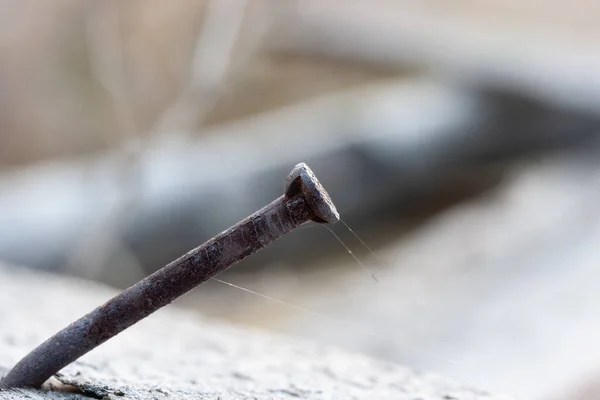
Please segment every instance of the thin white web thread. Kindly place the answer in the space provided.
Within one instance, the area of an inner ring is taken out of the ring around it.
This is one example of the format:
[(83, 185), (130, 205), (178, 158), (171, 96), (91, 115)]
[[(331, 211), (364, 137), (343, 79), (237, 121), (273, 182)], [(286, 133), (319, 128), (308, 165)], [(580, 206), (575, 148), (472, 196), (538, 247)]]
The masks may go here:
[(363, 270), (368, 274), (379, 284), (379, 280), (367, 266), (356, 256), (353, 252), (342, 240), (331, 228), (326, 225), (323, 225), (326, 229), (330, 231), (332, 234), (338, 241), (347, 251)]
[[(217, 278), (212, 278), (210, 279), (220, 283), (243, 291), (280, 304), (285, 306), (318, 318), (328, 322), (333, 323), (376, 337), (386, 340), (390, 340), (382, 337), (376, 333), (353, 324), (324, 315), (319, 313), (284, 301), (252, 290)], [(429, 357), (436, 358), (455, 365), (459, 364), (458, 362), (447, 357), (435, 354), (415, 346), (402, 345), (401, 347), (420, 353)], [(399, 344), (395, 343), (393, 344), (397, 346)]]
[(360, 236), (359, 237), (352, 228), (350, 228), (348, 224), (340, 218), (340, 221), (354, 236), (372, 255), (378, 262), (382, 267), (385, 267), (386, 265), (372, 249), (364, 242)]

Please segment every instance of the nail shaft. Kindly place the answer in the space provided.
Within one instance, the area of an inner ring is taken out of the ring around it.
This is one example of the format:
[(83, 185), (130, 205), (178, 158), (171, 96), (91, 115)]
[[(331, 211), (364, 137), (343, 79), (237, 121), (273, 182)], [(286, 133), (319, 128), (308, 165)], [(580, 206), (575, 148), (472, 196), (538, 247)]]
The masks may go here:
[(23, 387), (39, 387), (49, 378), (61, 369), (106, 341), (207, 280), (215, 276), (309, 220), (320, 222), (336, 222), (339, 217), (327, 194), (305, 164), (298, 164), (286, 181), (286, 194), (275, 200), (260, 210), (139, 282), (57, 333), (26, 356), (0, 382), (0, 388)]

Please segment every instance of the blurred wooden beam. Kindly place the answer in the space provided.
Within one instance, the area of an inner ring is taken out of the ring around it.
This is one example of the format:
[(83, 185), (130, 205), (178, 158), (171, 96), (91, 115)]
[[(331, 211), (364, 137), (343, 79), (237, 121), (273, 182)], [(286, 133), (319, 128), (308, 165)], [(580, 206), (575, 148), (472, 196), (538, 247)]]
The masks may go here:
[[(533, 152), (577, 146), (594, 136), (600, 121), (544, 109), (530, 103), (473, 94), (426, 79), (392, 80), (328, 95), (210, 129), (197, 141), (158, 141), (141, 152), (130, 183), (123, 185), (122, 179), (127, 172), (114, 154), (24, 168), (0, 177), (0, 257), (16, 263), (47, 268), (60, 268), (70, 264), (73, 272), (87, 274), (85, 264), (91, 260), (97, 267), (89, 277), (121, 277), (121, 262), (114, 261), (115, 244), (124, 248), (126, 259), (137, 259), (148, 271), (157, 268), (279, 195), (280, 188), (273, 176), (285, 176), (289, 167), (301, 161), (308, 161), (326, 185), (343, 215), (374, 225), (390, 208), (400, 215), (410, 201), (438, 194), (447, 178), (477, 172), (485, 173), (482, 167)], [(267, 255), (291, 260), (309, 247), (314, 255), (323, 249), (313, 236), (298, 233), (299, 242), (282, 241), (252, 260), (265, 263)], [(111, 265), (118, 269), (113, 273), (101, 269)], [(265, 183), (248, 186), (248, 181)], [(29, 243), (36, 243), (34, 252)]]
[[(560, 7), (549, 7), (554, 11), (549, 17), (546, 3), (542, 2), (526, 7), (503, 7), (504, 12), (498, 12), (498, 7), (454, 1), (452, 5), (425, 1), (386, 1), (356, 0), (349, 3), (343, 0), (303, 0), (279, 3), (267, 46), (271, 51), (314, 54), (354, 62), (403, 67), (407, 65), (418, 65), (440, 76), (449, 77), (469, 86), (496, 88), (533, 97), (552, 105), (596, 113), (600, 110), (600, 31), (594, 28), (600, 22), (600, 18), (581, 11), (565, 23), (558, 18)], [(562, 2), (563, 8), (577, 8), (569, 3)]]

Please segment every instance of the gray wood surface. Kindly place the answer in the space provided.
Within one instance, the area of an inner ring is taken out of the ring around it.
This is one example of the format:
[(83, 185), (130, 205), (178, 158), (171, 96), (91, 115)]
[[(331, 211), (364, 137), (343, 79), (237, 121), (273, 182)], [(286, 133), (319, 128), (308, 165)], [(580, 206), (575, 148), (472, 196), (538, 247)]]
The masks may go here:
[[(180, 310), (174, 305), (158, 312), (66, 368), (48, 383), (42, 391), (21, 389), (0, 391), (1, 399), (78, 399), (89, 398), (112, 399), (219, 399), (223, 400), (260, 399), (445, 399), (478, 400), (507, 399), (469, 388), (437, 376), (413, 372), (407, 368), (297, 339), (236, 327)], [(45, 338), (113, 295), (113, 290), (90, 282), (0, 265), (0, 374), (4, 373), (22, 356)]]

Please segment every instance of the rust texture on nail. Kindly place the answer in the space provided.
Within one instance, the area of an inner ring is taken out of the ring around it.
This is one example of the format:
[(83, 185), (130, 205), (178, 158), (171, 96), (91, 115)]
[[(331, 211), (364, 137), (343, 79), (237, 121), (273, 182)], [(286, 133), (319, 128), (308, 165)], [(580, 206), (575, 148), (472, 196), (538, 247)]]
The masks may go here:
[(296, 166), (285, 181), (285, 194), (258, 211), (129, 288), (62, 330), (25, 356), (0, 382), (0, 388), (23, 387), (39, 387), (54, 374), (91, 350), (212, 277), (218, 274), (306, 222), (311, 220), (322, 223), (333, 223), (339, 221), (339, 215), (329, 197), (308, 166), (302, 163)]

